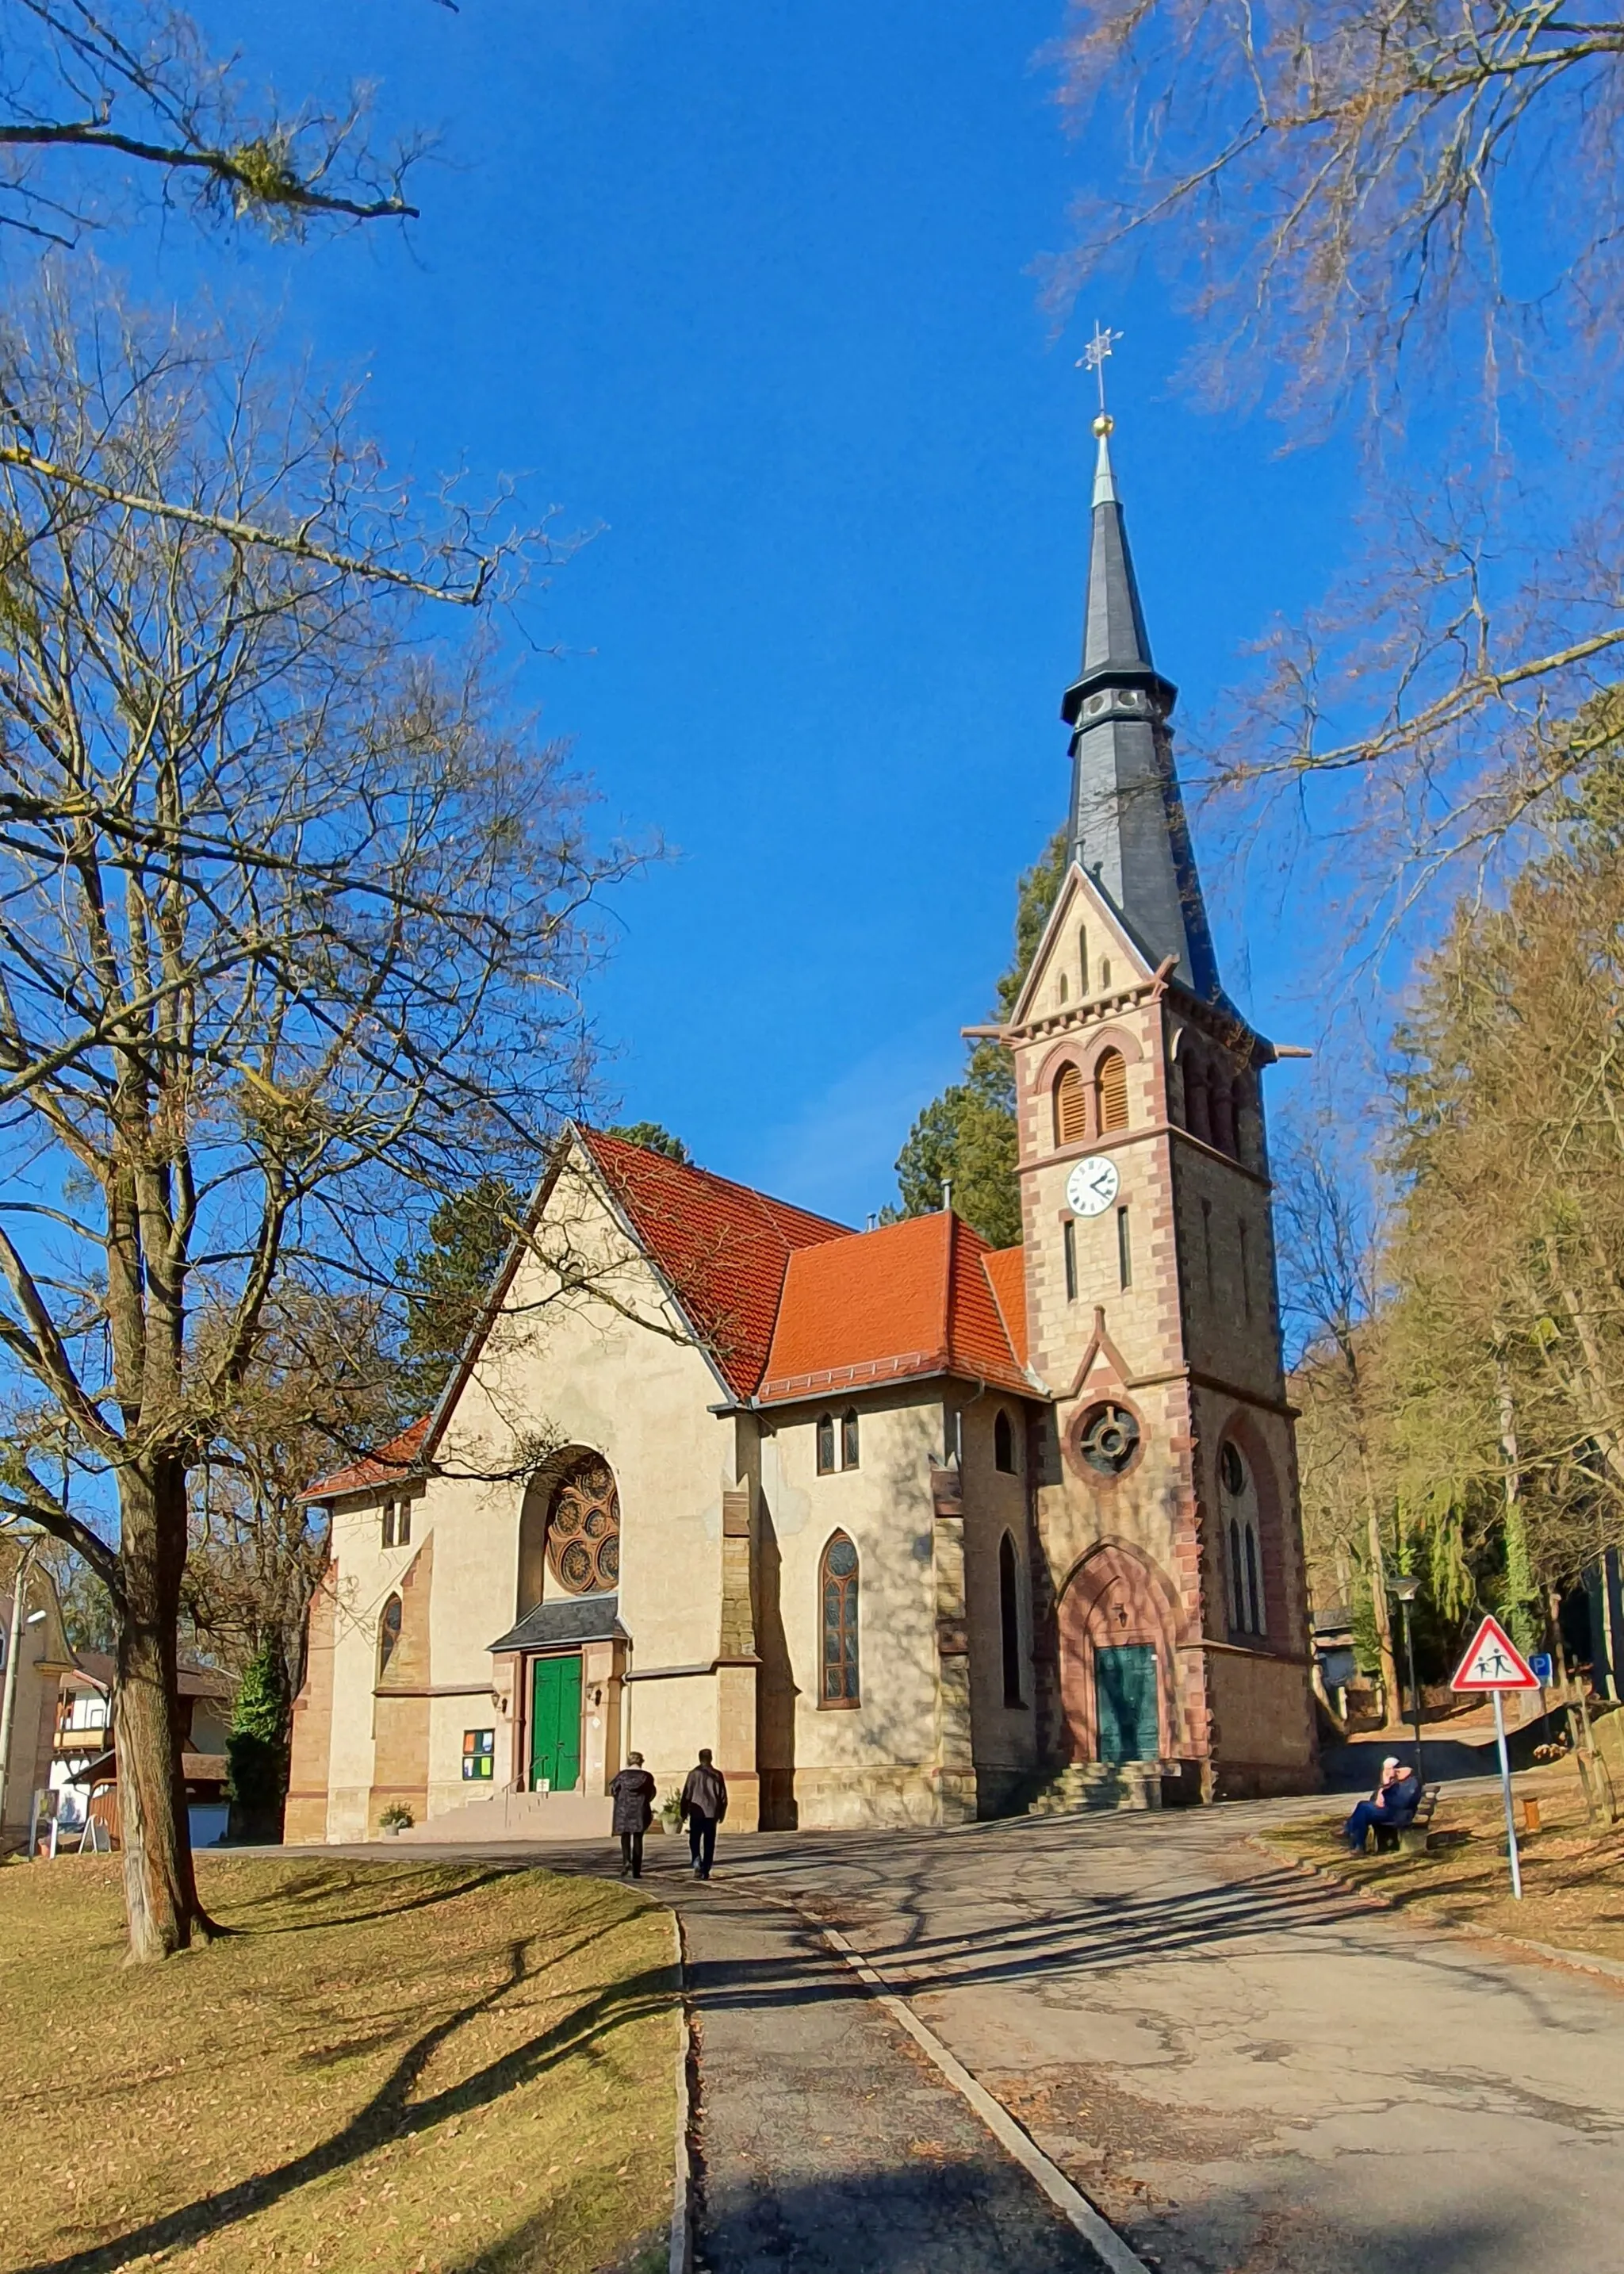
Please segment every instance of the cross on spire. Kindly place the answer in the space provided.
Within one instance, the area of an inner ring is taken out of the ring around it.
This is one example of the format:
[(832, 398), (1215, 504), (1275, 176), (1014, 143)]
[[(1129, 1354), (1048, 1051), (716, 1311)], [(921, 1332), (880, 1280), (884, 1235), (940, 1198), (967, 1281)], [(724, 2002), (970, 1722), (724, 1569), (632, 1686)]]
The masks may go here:
[(1104, 372), (1105, 360), (1113, 353), (1114, 345), (1124, 336), (1124, 333), (1108, 328), (1102, 330), (1096, 319), (1093, 335), (1086, 346), (1084, 354), (1074, 367), (1089, 369), (1094, 372), (1098, 384), (1100, 416), (1107, 417)]

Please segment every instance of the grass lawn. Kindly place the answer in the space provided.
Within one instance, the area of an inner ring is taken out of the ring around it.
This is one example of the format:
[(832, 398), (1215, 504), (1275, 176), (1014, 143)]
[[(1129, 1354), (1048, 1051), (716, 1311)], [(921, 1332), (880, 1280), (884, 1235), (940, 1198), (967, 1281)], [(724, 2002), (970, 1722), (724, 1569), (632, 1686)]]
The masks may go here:
[(398, 2269), (432, 2274), (590, 2274), (590, 2270), (664, 2268), (671, 2197), (677, 1989), (670, 1918), (613, 1884), (483, 1867), (244, 1857), (199, 1857), (204, 1903), (234, 1934), (157, 1967), (124, 1969), (118, 1859), (83, 1857), (0, 1871), (0, 2267), (84, 2274), (114, 2267)]
[[(1473, 1925), (1616, 1961), (1624, 1961), (1624, 1826), (1600, 1832), (1588, 1823), (1575, 1767), (1571, 1759), (1515, 1777), (1524, 1899), (1517, 1902), (1511, 1893), (1499, 1780), (1445, 1786), (1432, 1826), (1437, 1844), (1424, 1857), (1393, 1855), (1351, 1856), (1340, 1838), (1342, 1813), (1280, 1827), (1265, 1835), (1265, 1843), (1277, 1852), (1336, 1870), (1417, 1915), (1447, 1924)], [(1525, 1794), (1538, 1800), (1543, 1828), (1531, 1835), (1521, 1831), (1521, 1802)]]

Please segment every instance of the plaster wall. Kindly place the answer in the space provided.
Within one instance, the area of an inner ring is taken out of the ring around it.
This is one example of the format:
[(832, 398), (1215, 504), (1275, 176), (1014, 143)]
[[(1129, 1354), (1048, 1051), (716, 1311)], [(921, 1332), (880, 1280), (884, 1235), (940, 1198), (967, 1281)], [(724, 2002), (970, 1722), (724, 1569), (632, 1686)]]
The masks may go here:
[[(886, 1821), (934, 1822), (936, 1688), (933, 1512), (929, 1472), (944, 1443), (940, 1385), (844, 1396), (828, 1409), (838, 1415), (854, 1406), (860, 1416), (860, 1465), (818, 1474), (815, 1432), (821, 1406), (797, 1408), (770, 1417), (762, 1444), (762, 1519), (775, 1542), (777, 1603), (793, 1705), (789, 1763), (799, 1820), (803, 1828)], [(861, 1704), (854, 1708), (821, 1704), (820, 1582), (823, 1551), (838, 1530), (850, 1536), (859, 1554)]]
[[(972, 1743), (982, 1813), (997, 1805), (1018, 1781), (1035, 1767), (1037, 1757), (1035, 1706), (1032, 1666), (1031, 1526), (1029, 1495), (1033, 1463), (1028, 1409), (1019, 1399), (987, 1392), (959, 1408), (964, 1526), (965, 1589), (968, 1632)], [(1022, 1704), (1011, 1706), (1005, 1702), (999, 1544), (1007, 1533), (1014, 1547)], [(996, 1422), (1000, 1410), (1009, 1415), (1017, 1467), (1014, 1474), (998, 1471), (996, 1461)]]

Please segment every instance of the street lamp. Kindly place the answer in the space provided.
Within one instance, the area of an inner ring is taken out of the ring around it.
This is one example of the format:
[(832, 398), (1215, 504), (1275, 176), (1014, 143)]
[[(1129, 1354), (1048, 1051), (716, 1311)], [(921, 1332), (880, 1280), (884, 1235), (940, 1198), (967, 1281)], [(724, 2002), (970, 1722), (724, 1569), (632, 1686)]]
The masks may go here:
[(1425, 1786), (1420, 1696), (1416, 1679), (1412, 1637), (1410, 1607), (1419, 1593), (1420, 1581), (1416, 1575), (1402, 1573), (1387, 1577), (1387, 1588), (1401, 1605), (1416, 1750), (1416, 1772), (1418, 1784)]

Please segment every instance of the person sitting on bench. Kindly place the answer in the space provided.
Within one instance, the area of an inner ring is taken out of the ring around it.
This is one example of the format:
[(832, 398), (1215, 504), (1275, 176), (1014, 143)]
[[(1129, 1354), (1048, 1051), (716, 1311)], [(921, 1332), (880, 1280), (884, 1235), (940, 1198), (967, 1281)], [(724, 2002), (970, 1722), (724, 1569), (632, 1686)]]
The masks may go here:
[(1351, 1852), (1365, 1853), (1369, 1829), (1398, 1831), (1412, 1822), (1423, 1796), (1420, 1782), (1414, 1770), (1403, 1767), (1396, 1757), (1389, 1756), (1383, 1761), (1378, 1789), (1372, 1798), (1359, 1802), (1348, 1819), (1342, 1834)]

